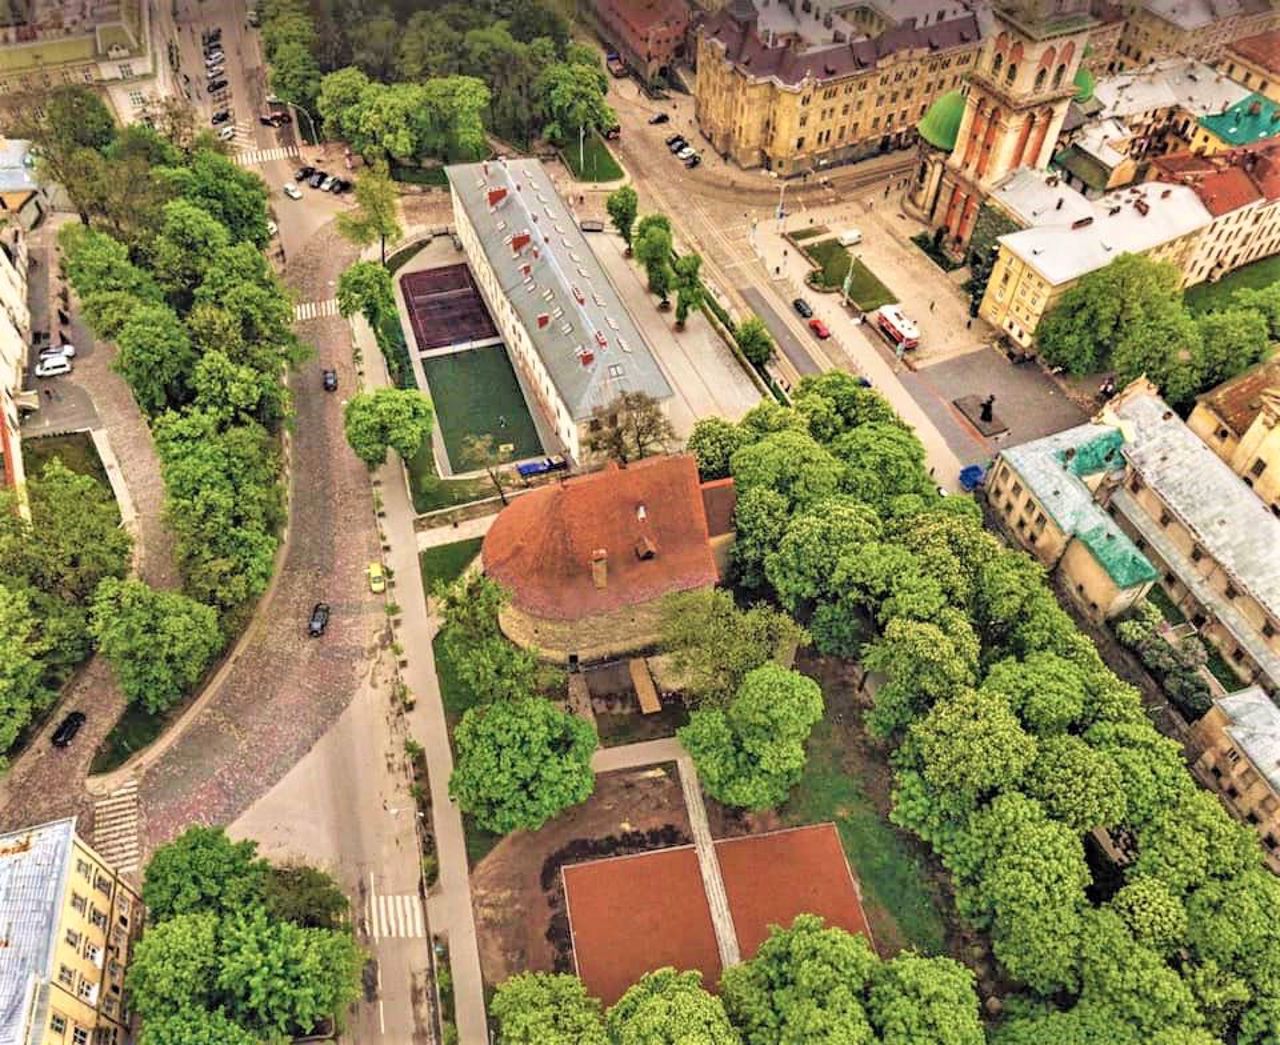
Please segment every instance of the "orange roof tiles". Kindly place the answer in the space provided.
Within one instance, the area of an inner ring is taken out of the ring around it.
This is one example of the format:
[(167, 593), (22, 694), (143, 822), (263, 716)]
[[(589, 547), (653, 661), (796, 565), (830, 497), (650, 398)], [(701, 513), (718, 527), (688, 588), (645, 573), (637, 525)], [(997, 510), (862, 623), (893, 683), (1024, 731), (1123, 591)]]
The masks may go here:
[(1262, 198), (1262, 194), (1247, 173), (1239, 167), (1231, 167), (1207, 174), (1197, 181), (1194, 188), (1205, 207), (1214, 217), (1230, 212)]
[[(707, 521), (696, 463), (691, 455), (650, 458), (622, 467), (612, 464), (601, 472), (569, 478), (519, 497), (500, 513), (486, 536), (481, 552), (486, 573), (510, 590), (514, 607), (544, 618), (573, 621), (650, 601), (668, 593), (715, 585), (719, 576), (710, 546)], [(605, 585), (599, 588), (593, 580), (593, 558), (602, 551), (607, 562)]]
[(1243, 436), (1261, 410), (1261, 394), (1268, 389), (1280, 389), (1280, 359), (1274, 359), (1268, 362), (1258, 364), (1200, 396), (1199, 400), (1211, 408), (1237, 437)]
[(1275, 29), (1237, 40), (1230, 46), (1230, 50), (1241, 58), (1271, 73), (1280, 75), (1280, 31)]

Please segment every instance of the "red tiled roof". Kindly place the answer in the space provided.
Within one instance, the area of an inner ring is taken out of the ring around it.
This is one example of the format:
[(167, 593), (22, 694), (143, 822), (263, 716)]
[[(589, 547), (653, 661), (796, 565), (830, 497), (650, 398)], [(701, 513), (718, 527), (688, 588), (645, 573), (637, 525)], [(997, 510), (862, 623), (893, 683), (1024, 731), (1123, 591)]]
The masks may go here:
[(1230, 50), (1243, 59), (1271, 73), (1280, 75), (1280, 31), (1275, 29), (1240, 39), (1230, 45)]
[(682, 0), (600, 0), (597, 7), (616, 18), (621, 18), (634, 33), (643, 37), (651, 29), (661, 25), (686, 26), (689, 18), (689, 6)]
[(1237, 437), (1243, 436), (1261, 410), (1261, 395), (1269, 389), (1280, 389), (1280, 357), (1255, 366), (1200, 396), (1199, 400), (1214, 410)]
[(1180, 152), (1152, 158), (1151, 165), (1153, 179), (1183, 183), (1192, 187), (1207, 208), (1215, 217), (1260, 199), (1273, 200), (1280, 198), (1280, 141), (1272, 140), (1209, 156)]
[(1193, 187), (1207, 210), (1215, 217), (1237, 209), (1262, 198), (1262, 194), (1249, 176), (1240, 167), (1231, 167), (1210, 173), (1197, 180)]
[(706, 515), (709, 535), (715, 537), (734, 532), (735, 527), (734, 516), (736, 505), (736, 493), (733, 478), (706, 481), (701, 487), (704, 510)]
[[(709, 543), (707, 522), (695, 459), (690, 455), (653, 458), (564, 480), (518, 498), (499, 514), (486, 536), (481, 552), (486, 573), (511, 590), (513, 606), (537, 616), (572, 621), (651, 601), (665, 594), (714, 585), (719, 577)], [(607, 555), (607, 584), (601, 589), (593, 581), (592, 558), (598, 550)], [(652, 558), (640, 558), (640, 549), (652, 548)]]

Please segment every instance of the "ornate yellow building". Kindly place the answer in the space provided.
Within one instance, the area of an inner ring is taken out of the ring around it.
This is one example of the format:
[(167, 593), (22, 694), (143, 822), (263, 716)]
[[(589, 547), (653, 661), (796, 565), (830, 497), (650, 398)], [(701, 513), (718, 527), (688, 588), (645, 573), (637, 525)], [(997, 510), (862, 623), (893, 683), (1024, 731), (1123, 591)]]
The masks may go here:
[(833, 10), (805, 12), (808, 2), (793, 15), (780, 2), (766, 9), (773, 21), (766, 25), (751, 0), (733, 0), (697, 30), (695, 108), (699, 128), (718, 153), (745, 168), (762, 167), (787, 176), (856, 160), (914, 142), (914, 127), (936, 98), (959, 87), (978, 54), (980, 33), (976, 17), (964, 8), (943, 2), (893, 25), (886, 14), (866, 5), (843, 5), (844, 19)]
[(1280, 6), (1273, 0), (1241, 0), (1237, 3), (1225, 4), (1211, 0), (1145, 0), (1128, 13), (1117, 51), (1118, 69), (1136, 68), (1158, 59), (1175, 56), (1214, 60), (1234, 41), (1280, 26)]
[(126, 1042), (129, 1020), (124, 993), (124, 976), (132, 945), (143, 924), (143, 908), (137, 893), (76, 834), (74, 818), (0, 835), (0, 918), (4, 927), (4, 957), (0, 964), (0, 1041), (24, 1045), (113, 1045)]

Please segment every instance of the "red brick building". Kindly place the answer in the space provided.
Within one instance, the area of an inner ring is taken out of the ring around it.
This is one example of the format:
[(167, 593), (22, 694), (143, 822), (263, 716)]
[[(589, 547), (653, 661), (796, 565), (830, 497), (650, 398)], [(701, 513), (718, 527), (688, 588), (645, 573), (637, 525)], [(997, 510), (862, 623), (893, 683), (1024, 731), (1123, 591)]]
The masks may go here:
[(591, 9), (598, 31), (606, 43), (614, 47), (632, 69), (650, 82), (663, 78), (675, 61), (683, 55), (685, 39), (689, 23), (689, 10), (686, 0), (591, 0)]

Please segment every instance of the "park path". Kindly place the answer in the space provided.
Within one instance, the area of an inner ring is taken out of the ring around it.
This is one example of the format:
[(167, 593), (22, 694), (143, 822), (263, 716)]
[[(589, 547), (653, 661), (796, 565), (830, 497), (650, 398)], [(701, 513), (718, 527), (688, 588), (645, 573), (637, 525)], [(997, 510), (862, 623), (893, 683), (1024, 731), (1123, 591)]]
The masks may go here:
[(433, 527), (416, 533), (416, 544), (419, 551), (433, 547), (451, 544), (456, 542), (485, 536), (497, 517), (497, 509), (501, 505), (495, 505), (495, 513), (462, 521), (454, 525)]

